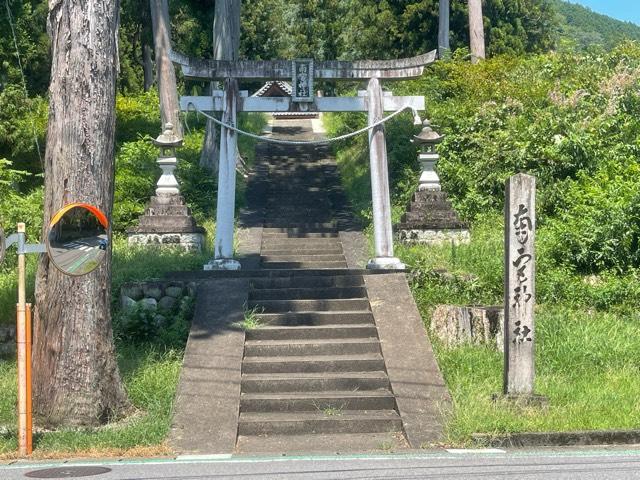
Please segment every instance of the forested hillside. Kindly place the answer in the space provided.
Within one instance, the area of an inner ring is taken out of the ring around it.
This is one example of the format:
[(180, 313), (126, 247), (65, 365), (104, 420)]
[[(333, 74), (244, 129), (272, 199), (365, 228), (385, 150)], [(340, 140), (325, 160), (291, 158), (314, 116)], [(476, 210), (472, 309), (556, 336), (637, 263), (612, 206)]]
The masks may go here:
[(610, 49), (624, 40), (635, 40), (640, 41), (640, 26), (630, 22), (623, 22), (595, 12), (581, 5), (561, 0), (554, 0), (558, 12), (561, 17), (560, 22), (562, 37), (576, 43), (581, 48), (597, 45)]

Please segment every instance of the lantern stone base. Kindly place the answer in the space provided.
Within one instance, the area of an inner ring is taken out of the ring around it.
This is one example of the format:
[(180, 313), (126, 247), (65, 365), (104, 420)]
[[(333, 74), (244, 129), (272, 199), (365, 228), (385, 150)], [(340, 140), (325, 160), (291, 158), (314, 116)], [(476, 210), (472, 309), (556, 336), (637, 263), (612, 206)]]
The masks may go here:
[(470, 232), (467, 224), (461, 221), (449, 201), (446, 193), (439, 190), (427, 189), (415, 192), (400, 223), (395, 227), (399, 241), (431, 244), (436, 245), (448, 243), (461, 244), (470, 243)]
[(152, 197), (144, 215), (139, 218), (139, 225), (128, 230), (128, 244), (133, 245), (140, 245), (162, 247), (180, 247), (186, 250), (201, 252), (204, 245), (206, 232), (203, 228), (197, 226), (182, 196), (175, 194), (160, 194)]
[(136, 234), (128, 233), (128, 241), (129, 245), (134, 245), (180, 247), (188, 251), (194, 251), (201, 252), (205, 241), (205, 233), (199, 233), (134, 233)]
[(463, 229), (437, 229), (402, 229), (397, 231), (398, 239), (403, 242), (412, 243), (423, 243), (431, 245), (436, 245), (451, 244), (458, 245), (470, 243), (470, 234), (469, 230)]

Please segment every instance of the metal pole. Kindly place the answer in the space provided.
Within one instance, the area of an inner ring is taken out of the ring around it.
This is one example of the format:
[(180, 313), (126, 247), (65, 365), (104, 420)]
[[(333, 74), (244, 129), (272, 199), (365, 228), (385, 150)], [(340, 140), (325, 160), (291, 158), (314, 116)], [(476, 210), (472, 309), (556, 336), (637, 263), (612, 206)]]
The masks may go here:
[(29, 428), (30, 419), (29, 396), (30, 390), (29, 381), (30, 369), (28, 365), (31, 361), (28, 357), (27, 338), (28, 334), (27, 329), (26, 284), (25, 245), (25, 223), (17, 223), (18, 241), (18, 292), (17, 315), (17, 327), (16, 331), (17, 343), (18, 385), (18, 443), (20, 456), (25, 456), (31, 454), (31, 432)]

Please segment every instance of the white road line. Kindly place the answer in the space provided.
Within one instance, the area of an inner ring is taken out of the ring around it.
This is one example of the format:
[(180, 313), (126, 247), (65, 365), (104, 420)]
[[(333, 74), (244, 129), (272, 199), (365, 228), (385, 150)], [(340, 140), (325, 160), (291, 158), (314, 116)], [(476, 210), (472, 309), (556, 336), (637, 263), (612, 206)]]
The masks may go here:
[(446, 449), (447, 453), (460, 454), (484, 454), (488, 453), (493, 454), (507, 453), (505, 450), (490, 448), (485, 449)]

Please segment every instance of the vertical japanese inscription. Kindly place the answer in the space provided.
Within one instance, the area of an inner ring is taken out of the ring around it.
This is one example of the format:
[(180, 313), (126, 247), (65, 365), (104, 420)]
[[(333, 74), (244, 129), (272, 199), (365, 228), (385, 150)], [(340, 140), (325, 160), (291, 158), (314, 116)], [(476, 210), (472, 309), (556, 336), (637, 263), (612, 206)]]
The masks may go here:
[(535, 177), (523, 174), (519, 174), (510, 178), (507, 184), (505, 199), (505, 309), (505, 346), (504, 394), (533, 394), (534, 374), (534, 337), (535, 274)]
[(297, 59), (292, 61), (293, 80), (292, 82), (293, 86), (292, 99), (295, 102), (312, 102), (314, 99), (313, 89), (314, 69), (314, 61), (311, 59)]

